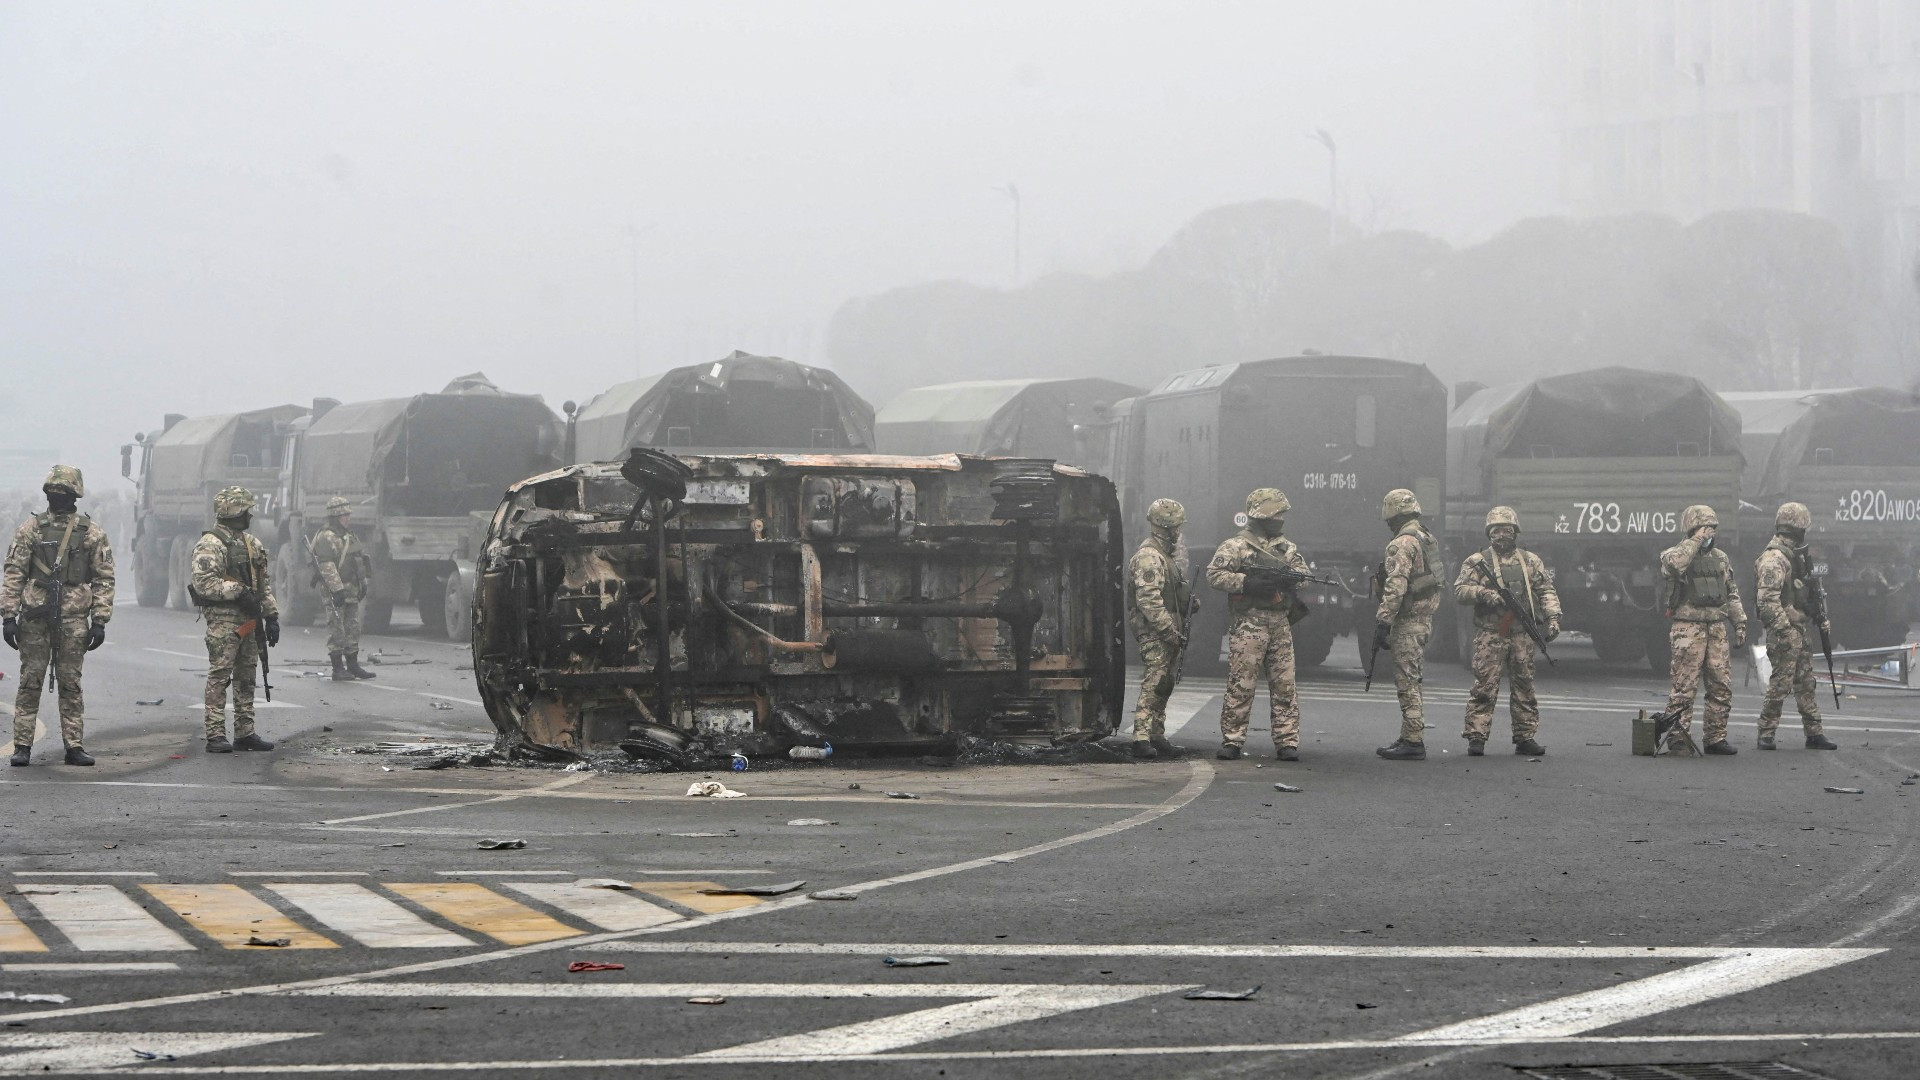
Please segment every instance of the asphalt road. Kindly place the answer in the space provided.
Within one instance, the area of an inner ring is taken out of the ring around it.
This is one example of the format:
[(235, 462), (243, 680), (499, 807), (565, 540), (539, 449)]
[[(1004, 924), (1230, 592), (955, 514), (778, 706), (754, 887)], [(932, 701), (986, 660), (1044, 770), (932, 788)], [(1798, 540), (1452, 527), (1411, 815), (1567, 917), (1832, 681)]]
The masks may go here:
[[(1175, 702), (1176, 741), (1193, 752), (1177, 762), (936, 768), (885, 760), (719, 774), (618, 775), (525, 768), (412, 769), (423, 756), (357, 749), (490, 739), (460, 648), (402, 633), (368, 639), (382, 654), (376, 682), (343, 685), (312, 677), (323, 636), (290, 629), (262, 731), (282, 744), (273, 754), (203, 755), (196, 702), (205, 659), (191, 615), (125, 607), (88, 667), (90, 771), (54, 764), (57, 739), (42, 740), (33, 766), (0, 774), (0, 993), (65, 995), (67, 1003), (0, 1000), (0, 1074), (318, 1075), (455, 1071), (477, 1075), (844, 1076), (1515, 1076), (1514, 1065), (1780, 1061), (1838, 1080), (1913, 1076), (1920, 1061), (1920, 838), (1914, 827), (1920, 715), (1908, 697), (1864, 691), (1828, 722), (1839, 753), (1752, 749), (1757, 685), (1736, 696), (1735, 758), (1676, 761), (1630, 756), (1629, 717), (1665, 696), (1645, 669), (1605, 668), (1577, 644), (1543, 677), (1545, 758), (1511, 756), (1498, 727), (1490, 756), (1469, 760), (1457, 735), (1466, 679), (1456, 668), (1430, 671), (1430, 759), (1398, 764), (1372, 755), (1397, 730), (1390, 686), (1363, 693), (1354, 667), (1312, 672), (1304, 684), (1303, 761), (1276, 763), (1262, 723), (1244, 761), (1214, 762), (1219, 683), (1190, 679)], [(747, 793), (737, 800), (688, 799), (687, 784), (711, 777)], [(1259, 985), (1251, 1001), (1186, 1000), (1190, 989), (1242, 990)], [(769, 898), (702, 890), (806, 882)], [(944, 966), (887, 967), (885, 956), (945, 957)], [(523, 850), (479, 851), (481, 838), (525, 839)], [(624, 969), (568, 973), (582, 959)]]

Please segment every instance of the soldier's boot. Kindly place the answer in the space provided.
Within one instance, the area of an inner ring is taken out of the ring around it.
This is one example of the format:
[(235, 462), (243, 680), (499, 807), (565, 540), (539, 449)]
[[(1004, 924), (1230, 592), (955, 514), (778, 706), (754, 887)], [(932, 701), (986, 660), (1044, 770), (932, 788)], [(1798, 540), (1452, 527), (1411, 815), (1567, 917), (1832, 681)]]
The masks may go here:
[(1704, 748), (1705, 755), (1724, 756), (1732, 756), (1737, 754), (1737, 749), (1731, 746), (1727, 740), (1723, 739), (1715, 742), (1710, 742)]
[(1536, 740), (1529, 738), (1514, 744), (1514, 754), (1524, 756), (1535, 757), (1544, 756), (1545, 750)]
[(10, 767), (22, 767), (30, 765), (30, 746), (15, 743), (10, 760)]
[(231, 745), (235, 750), (254, 751), (269, 751), (275, 748), (275, 743), (262, 738), (255, 733), (249, 733), (235, 739)]
[(81, 746), (76, 745), (67, 747), (65, 751), (65, 763), (70, 766), (95, 766), (95, 758), (87, 754)]
[(1757, 747), (1761, 750), (1776, 750), (1776, 745), (1775, 736), (1771, 733), (1759, 735), (1757, 741)]
[(354, 679), (372, 679), (377, 678), (375, 674), (364, 669), (359, 663), (359, 652), (347, 654), (345, 662), (347, 670)]
[(1423, 743), (1413, 743), (1402, 740), (1397, 740), (1388, 746), (1376, 749), (1376, 755), (1391, 760), (1426, 760), (1426, 750)]
[(1668, 737), (1666, 744), (1666, 755), (1678, 758), (1691, 758), (1699, 756), (1698, 748), (1690, 736), (1682, 735), (1678, 737)]
[(224, 735), (208, 737), (206, 741), (206, 752), (210, 754), (228, 754), (233, 752), (233, 746)]
[(1157, 756), (1155, 749), (1148, 740), (1136, 740), (1131, 743), (1130, 751), (1131, 756), (1137, 759), (1150, 760)]
[(1485, 740), (1480, 738), (1468, 739), (1468, 755), (1474, 757), (1479, 757), (1484, 756)]
[(1242, 748), (1238, 745), (1226, 741), (1216, 753), (1216, 758), (1220, 760), (1238, 760), (1242, 755)]
[(1838, 746), (1824, 735), (1824, 734), (1807, 737), (1805, 744), (1806, 748), (1812, 750), (1837, 750)]
[(354, 677), (346, 668), (344, 655), (339, 653), (332, 653), (330, 657), (332, 668), (332, 681), (352, 681)]
[(1278, 761), (1296, 761), (1300, 760), (1298, 748), (1294, 746), (1283, 746), (1277, 748), (1276, 757)]
[(1159, 756), (1165, 758), (1173, 758), (1178, 756), (1179, 751), (1170, 741), (1163, 736), (1155, 736), (1150, 741), (1150, 745)]

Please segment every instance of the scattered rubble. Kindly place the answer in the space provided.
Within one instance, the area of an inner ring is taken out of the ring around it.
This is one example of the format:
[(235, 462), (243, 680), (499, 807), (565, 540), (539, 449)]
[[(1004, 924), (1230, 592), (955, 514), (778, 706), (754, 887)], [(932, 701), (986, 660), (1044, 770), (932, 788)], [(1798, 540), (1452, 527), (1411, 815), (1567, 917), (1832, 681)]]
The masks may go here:
[(515, 850), (527, 848), (527, 842), (523, 839), (495, 839), (489, 838), (480, 840), (477, 845), (478, 849), (485, 850)]

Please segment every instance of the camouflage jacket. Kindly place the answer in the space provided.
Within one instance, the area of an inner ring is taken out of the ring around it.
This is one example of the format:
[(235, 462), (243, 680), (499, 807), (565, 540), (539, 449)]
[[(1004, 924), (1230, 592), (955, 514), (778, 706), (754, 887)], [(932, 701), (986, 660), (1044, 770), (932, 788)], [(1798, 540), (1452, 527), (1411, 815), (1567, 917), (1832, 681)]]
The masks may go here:
[(1148, 536), (1130, 558), (1128, 565), (1128, 606), (1157, 636), (1171, 640), (1179, 634), (1190, 592), (1185, 577), (1173, 556), (1158, 538)]
[(328, 526), (316, 533), (312, 540), (312, 555), (323, 587), (327, 593), (347, 592), (350, 599), (359, 599), (364, 595), (370, 566), (363, 542), (349, 530)]
[[(93, 622), (104, 624), (112, 618), (116, 581), (113, 553), (104, 530), (86, 514), (45, 511), (28, 519), (17, 528), (4, 562), (4, 576), (0, 578), (0, 616), (27, 619), (46, 613), (54, 552), (41, 551), (36, 558), (36, 547), (44, 538), (57, 547), (70, 521), (74, 527), (63, 567), (61, 617), (74, 620), (90, 616)], [(43, 524), (52, 527), (43, 532)]]
[(1805, 580), (1800, 576), (1797, 555), (1791, 542), (1776, 535), (1756, 560), (1756, 605), (1759, 621), (1768, 628), (1778, 631), (1806, 625), (1811, 614), (1807, 606), (1809, 598)]
[(1530, 606), (1531, 614), (1544, 630), (1547, 622), (1561, 618), (1562, 610), (1554, 584), (1541, 559), (1532, 552), (1516, 548), (1515, 556), (1502, 560), (1490, 548), (1475, 552), (1463, 560), (1453, 588), (1456, 603), (1473, 606), (1475, 630), (1500, 631), (1508, 636), (1522, 632), (1515, 621), (1507, 618), (1506, 608), (1497, 591), (1488, 584), (1488, 574), (1498, 578), (1519, 601)]
[[(1729, 558), (1724, 550), (1717, 547), (1702, 553), (1699, 539), (1690, 537), (1662, 552), (1659, 560), (1666, 590), (1662, 602), (1669, 618), (1675, 621), (1708, 623), (1731, 619), (1736, 626), (1744, 627), (1745, 615)], [(1711, 592), (1720, 592), (1725, 597), (1718, 602), (1711, 602)]]
[(1439, 606), (1442, 591), (1438, 543), (1416, 518), (1403, 525), (1386, 546), (1382, 562), (1380, 600), (1376, 612), (1376, 621), (1389, 623), (1404, 617), (1430, 619)]
[(191, 589), (198, 602), (212, 611), (239, 612), (239, 600), (251, 585), (259, 594), (262, 615), (277, 618), (278, 610), (272, 587), (267, 552), (261, 541), (249, 532), (235, 532), (220, 524), (200, 537), (192, 552)]
[(1283, 567), (1307, 573), (1310, 569), (1304, 556), (1293, 542), (1282, 536), (1269, 541), (1244, 529), (1218, 546), (1205, 572), (1206, 581), (1211, 588), (1230, 594), (1230, 607), (1235, 612), (1251, 609), (1268, 610), (1284, 610), (1290, 607), (1288, 600), (1244, 595), (1245, 572), (1256, 567), (1279, 568)]

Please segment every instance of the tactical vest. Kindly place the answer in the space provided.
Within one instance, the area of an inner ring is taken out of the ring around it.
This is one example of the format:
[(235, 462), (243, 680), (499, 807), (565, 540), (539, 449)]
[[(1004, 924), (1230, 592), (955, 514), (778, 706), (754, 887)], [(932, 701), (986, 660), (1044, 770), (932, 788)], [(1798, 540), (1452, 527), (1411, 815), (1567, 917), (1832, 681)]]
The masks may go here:
[(1517, 549), (1511, 562), (1504, 562), (1499, 559), (1496, 552), (1489, 548), (1485, 554), (1489, 567), (1497, 568), (1497, 575), (1501, 585), (1514, 597), (1526, 605), (1529, 615), (1540, 622), (1537, 598), (1534, 596), (1523, 553)]
[(330, 526), (323, 528), (319, 535), (331, 536), (339, 551), (337, 569), (343, 583), (349, 585), (364, 584), (370, 576), (370, 561), (356, 535), (349, 530), (343, 529), (337, 530)]
[[(1173, 557), (1155, 545), (1148, 545), (1162, 561), (1166, 580), (1163, 596), (1165, 607), (1170, 616), (1178, 623), (1186, 618), (1191, 593), (1190, 588)], [(1126, 606), (1130, 613), (1139, 610), (1133, 590), (1129, 588), (1126, 594)]]
[[(255, 578), (251, 555), (244, 531), (229, 538), (217, 530), (207, 530), (201, 535), (214, 537), (221, 542), (225, 552), (224, 576), (257, 591), (261, 585)], [(231, 605), (237, 602), (202, 597), (190, 585), (188, 590), (191, 599), (197, 606)]]
[(75, 586), (87, 583), (91, 578), (91, 561), (84, 547), (85, 538), (90, 528), (90, 521), (86, 515), (77, 513), (71, 515), (71, 537), (68, 523), (57, 521), (51, 513), (35, 516), (39, 531), (29, 568), (29, 578), (45, 586), (55, 582), (54, 565), (63, 561), (58, 578), (62, 585)]
[(1715, 557), (1713, 552), (1696, 557), (1683, 574), (1669, 608), (1676, 610), (1685, 607), (1713, 608), (1725, 604), (1731, 592), (1729, 566), (1724, 556)]
[(1807, 591), (1804, 587), (1801, 559), (1791, 542), (1777, 536), (1768, 544), (1768, 549), (1780, 552), (1786, 557), (1788, 566), (1787, 576), (1780, 589), (1780, 600), (1783, 607), (1810, 615)]
[[(1255, 597), (1240, 593), (1229, 594), (1229, 610), (1235, 614), (1249, 610), (1292, 610), (1296, 601), (1290, 594), (1282, 593), (1278, 600), (1267, 597)], [(1246, 529), (1239, 535), (1249, 540), (1257, 553), (1273, 557), (1276, 564), (1268, 569), (1292, 568), (1287, 560), (1288, 549), (1284, 538), (1276, 538), (1271, 547)]]
[(1423, 600), (1431, 596), (1441, 588), (1440, 578), (1434, 568), (1441, 561), (1438, 543), (1431, 533), (1422, 527), (1417, 532), (1420, 554), (1417, 564), (1409, 574), (1406, 595), (1409, 600)]

